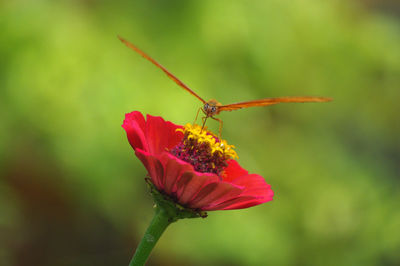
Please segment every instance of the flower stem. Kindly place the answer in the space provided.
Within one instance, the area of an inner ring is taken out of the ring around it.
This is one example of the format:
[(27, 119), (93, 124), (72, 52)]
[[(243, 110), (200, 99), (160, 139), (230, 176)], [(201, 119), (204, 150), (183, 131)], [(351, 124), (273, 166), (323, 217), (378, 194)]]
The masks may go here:
[(162, 209), (156, 206), (156, 211), (154, 216), (141, 241), (138, 246), (134, 255), (130, 262), (129, 266), (141, 266), (145, 264), (152, 250), (162, 234), (168, 226), (172, 222), (171, 217)]

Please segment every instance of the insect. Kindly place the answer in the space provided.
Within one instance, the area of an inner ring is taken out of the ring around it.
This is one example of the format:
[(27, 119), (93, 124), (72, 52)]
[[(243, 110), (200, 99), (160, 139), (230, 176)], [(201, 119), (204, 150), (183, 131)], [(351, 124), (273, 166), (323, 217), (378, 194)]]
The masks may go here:
[(203, 128), (208, 117), (220, 122), (219, 132), (221, 136), (221, 132), (223, 123), (222, 120), (214, 117), (223, 111), (231, 111), (249, 107), (264, 106), (272, 105), (280, 103), (294, 103), (317, 102), (327, 102), (332, 100), (332, 98), (324, 97), (311, 97), (307, 96), (301, 97), (287, 97), (267, 98), (256, 100), (235, 103), (226, 105), (222, 105), (221, 103), (214, 99), (206, 101), (202, 98), (170, 72), (164, 67), (144, 52), (134, 45), (126, 40), (119, 36), (118, 37), (125, 45), (139, 54), (143, 57), (148, 60), (160, 69), (171, 79), (178, 85), (187, 91), (198, 99), (203, 103), (203, 107), (200, 108), (196, 116), (196, 120), (200, 109), (206, 115), (203, 119)]

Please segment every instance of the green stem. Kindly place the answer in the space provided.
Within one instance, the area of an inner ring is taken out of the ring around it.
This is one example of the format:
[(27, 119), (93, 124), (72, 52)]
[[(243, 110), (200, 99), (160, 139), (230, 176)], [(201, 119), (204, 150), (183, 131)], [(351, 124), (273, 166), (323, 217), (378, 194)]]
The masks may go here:
[(134, 255), (130, 262), (129, 266), (141, 266), (145, 264), (152, 250), (162, 234), (171, 222), (171, 217), (169, 217), (167, 213), (158, 207), (157, 206), (155, 214), (141, 241), (138, 246)]

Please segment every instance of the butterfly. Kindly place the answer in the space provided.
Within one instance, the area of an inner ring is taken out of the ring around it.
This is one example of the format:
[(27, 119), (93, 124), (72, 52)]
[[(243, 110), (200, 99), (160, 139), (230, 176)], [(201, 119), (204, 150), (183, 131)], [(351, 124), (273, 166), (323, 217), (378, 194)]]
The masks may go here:
[[(264, 106), (272, 105), (280, 103), (295, 103), (318, 102), (328, 102), (332, 100), (332, 98), (324, 97), (312, 97), (308, 96), (296, 97), (286, 97), (266, 98), (257, 100), (247, 101), (224, 105), (214, 99), (206, 101), (181, 81), (177, 77), (171, 73), (164, 67), (144, 52), (134, 45), (128, 41), (119, 36), (118, 37), (121, 42), (125, 44), (129, 48), (133, 50), (152, 63), (161, 70), (171, 79), (178, 85), (194, 96), (198, 99), (203, 103), (203, 107), (200, 108), (205, 115), (203, 119), (203, 128), (208, 117), (220, 122), (220, 126), (219, 132), (221, 135), (222, 125), (222, 120), (214, 117), (223, 111), (231, 111), (249, 107)], [(196, 116), (197, 117), (199, 112), (198, 112)]]

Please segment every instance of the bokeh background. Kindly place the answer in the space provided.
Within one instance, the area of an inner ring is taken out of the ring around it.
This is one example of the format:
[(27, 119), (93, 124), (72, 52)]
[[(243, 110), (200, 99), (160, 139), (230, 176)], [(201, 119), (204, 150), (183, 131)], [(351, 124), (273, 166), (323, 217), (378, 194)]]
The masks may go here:
[[(214, 98), (224, 103), (279, 96), (325, 96), (334, 98), (334, 102), (319, 104), (287, 104), (229, 112), (219, 115), (224, 122), (223, 137), (236, 146), (240, 164), (252, 172), (261, 174), (275, 191), (274, 201), (246, 210), (211, 212), (207, 219), (182, 220), (170, 226), (154, 250), (148, 265), (400, 265), (400, 6), (397, 0), (356, 0), (182, 1), (171, 1), (14, 0), (0, 2), (0, 265), (127, 265), (153, 214), (152, 201), (144, 181), (146, 171), (134, 154), (121, 127), (125, 113), (135, 110), (163, 117), (178, 124), (192, 122), (200, 105), (199, 101), (172, 82), (159, 70), (119, 42), (117, 33), (138, 45), (206, 99)], [(217, 131), (218, 123), (208, 121), (209, 128)]]

